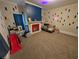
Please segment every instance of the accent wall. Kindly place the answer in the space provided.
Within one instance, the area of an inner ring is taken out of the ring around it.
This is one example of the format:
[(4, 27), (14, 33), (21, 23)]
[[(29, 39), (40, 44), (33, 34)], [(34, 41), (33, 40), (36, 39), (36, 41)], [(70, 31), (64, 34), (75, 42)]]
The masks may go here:
[(27, 17), (29, 18), (29, 16), (32, 20), (33, 21), (41, 21), (41, 8), (30, 4), (26, 3), (25, 7), (26, 6)]
[[(15, 23), (13, 16), (13, 13), (19, 13), (17, 4), (13, 3), (8, 1), (0, 0), (0, 9), (1, 7), (0, 12), (1, 12), (0, 15), (1, 15), (0, 18), (0, 31), (4, 38), (7, 43), (8, 43), (8, 37), (7, 39), (8, 33), (7, 26), (9, 25), (13, 26), (13, 23)], [(10, 59), (10, 54), (9, 53), (3, 58), (6, 59)]]
[(54, 25), (63, 33), (69, 34), (75, 36), (79, 35), (78, 34), (78, 5), (79, 4), (75, 3), (73, 4), (72, 4), (60, 7), (57, 8), (45, 9), (42, 10), (42, 19), (44, 23), (46, 22), (52, 25), (53, 26)]

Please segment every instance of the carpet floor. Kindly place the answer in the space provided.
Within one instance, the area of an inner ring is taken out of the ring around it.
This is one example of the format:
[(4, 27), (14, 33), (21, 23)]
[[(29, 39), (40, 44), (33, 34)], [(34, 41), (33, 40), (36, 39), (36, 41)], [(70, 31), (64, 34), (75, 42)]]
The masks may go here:
[(22, 50), (21, 50), (15, 54), (13, 55), (11, 55), (11, 59), (79, 59), (76, 57), (78, 57), (77, 55), (78, 53), (77, 54), (78, 50), (77, 52), (78, 47), (77, 49), (78, 44), (77, 46), (78, 42), (77, 43), (78, 39), (75, 37), (74, 37), (67, 35), (59, 33), (53, 32), (55, 33), (41, 32), (36, 34), (35, 34), (27, 38), (23, 38), (21, 39), (22, 43)]

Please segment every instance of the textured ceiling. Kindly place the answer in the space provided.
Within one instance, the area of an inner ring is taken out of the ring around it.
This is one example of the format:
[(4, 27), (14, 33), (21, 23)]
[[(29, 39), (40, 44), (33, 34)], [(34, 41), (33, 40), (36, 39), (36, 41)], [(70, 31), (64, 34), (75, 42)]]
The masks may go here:
[(52, 1), (47, 4), (48, 5), (43, 5), (39, 3), (41, 1), (39, 0), (26, 0), (28, 1), (36, 4), (46, 8), (54, 7), (58, 7), (70, 4), (78, 2), (77, 0), (50, 0)]
[[(51, 2), (48, 2), (48, 4), (47, 5), (42, 5), (42, 4), (40, 4), (40, 1), (43, 1), (43, 0), (7, 0), (15, 3), (21, 4), (24, 5), (26, 1), (33, 3), (45, 8), (50, 8), (53, 7), (54, 9), (55, 7), (60, 7), (60, 6), (68, 5), (68, 4), (77, 3), (78, 2), (78, 0), (51, 0)], [(44, 0), (45, 1), (45, 0)]]

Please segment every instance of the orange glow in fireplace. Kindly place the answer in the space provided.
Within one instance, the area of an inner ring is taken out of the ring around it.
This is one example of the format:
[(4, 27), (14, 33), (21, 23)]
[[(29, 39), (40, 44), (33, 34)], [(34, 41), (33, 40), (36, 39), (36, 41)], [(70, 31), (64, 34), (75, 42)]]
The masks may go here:
[(32, 32), (39, 31), (39, 24), (33, 24), (32, 27)]

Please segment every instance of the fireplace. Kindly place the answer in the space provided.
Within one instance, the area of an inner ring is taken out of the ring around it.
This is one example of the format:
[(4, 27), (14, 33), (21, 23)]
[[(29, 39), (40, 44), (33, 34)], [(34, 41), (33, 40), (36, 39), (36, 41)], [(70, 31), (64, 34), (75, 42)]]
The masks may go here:
[(30, 26), (30, 29), (31, 34), (33, 34), (41, 31), (41, 23), (34, 23), (30, 24), (29, 28)]
[(39, 31), (39, 24), (33, 24), (32, 27), (32, 32)]

